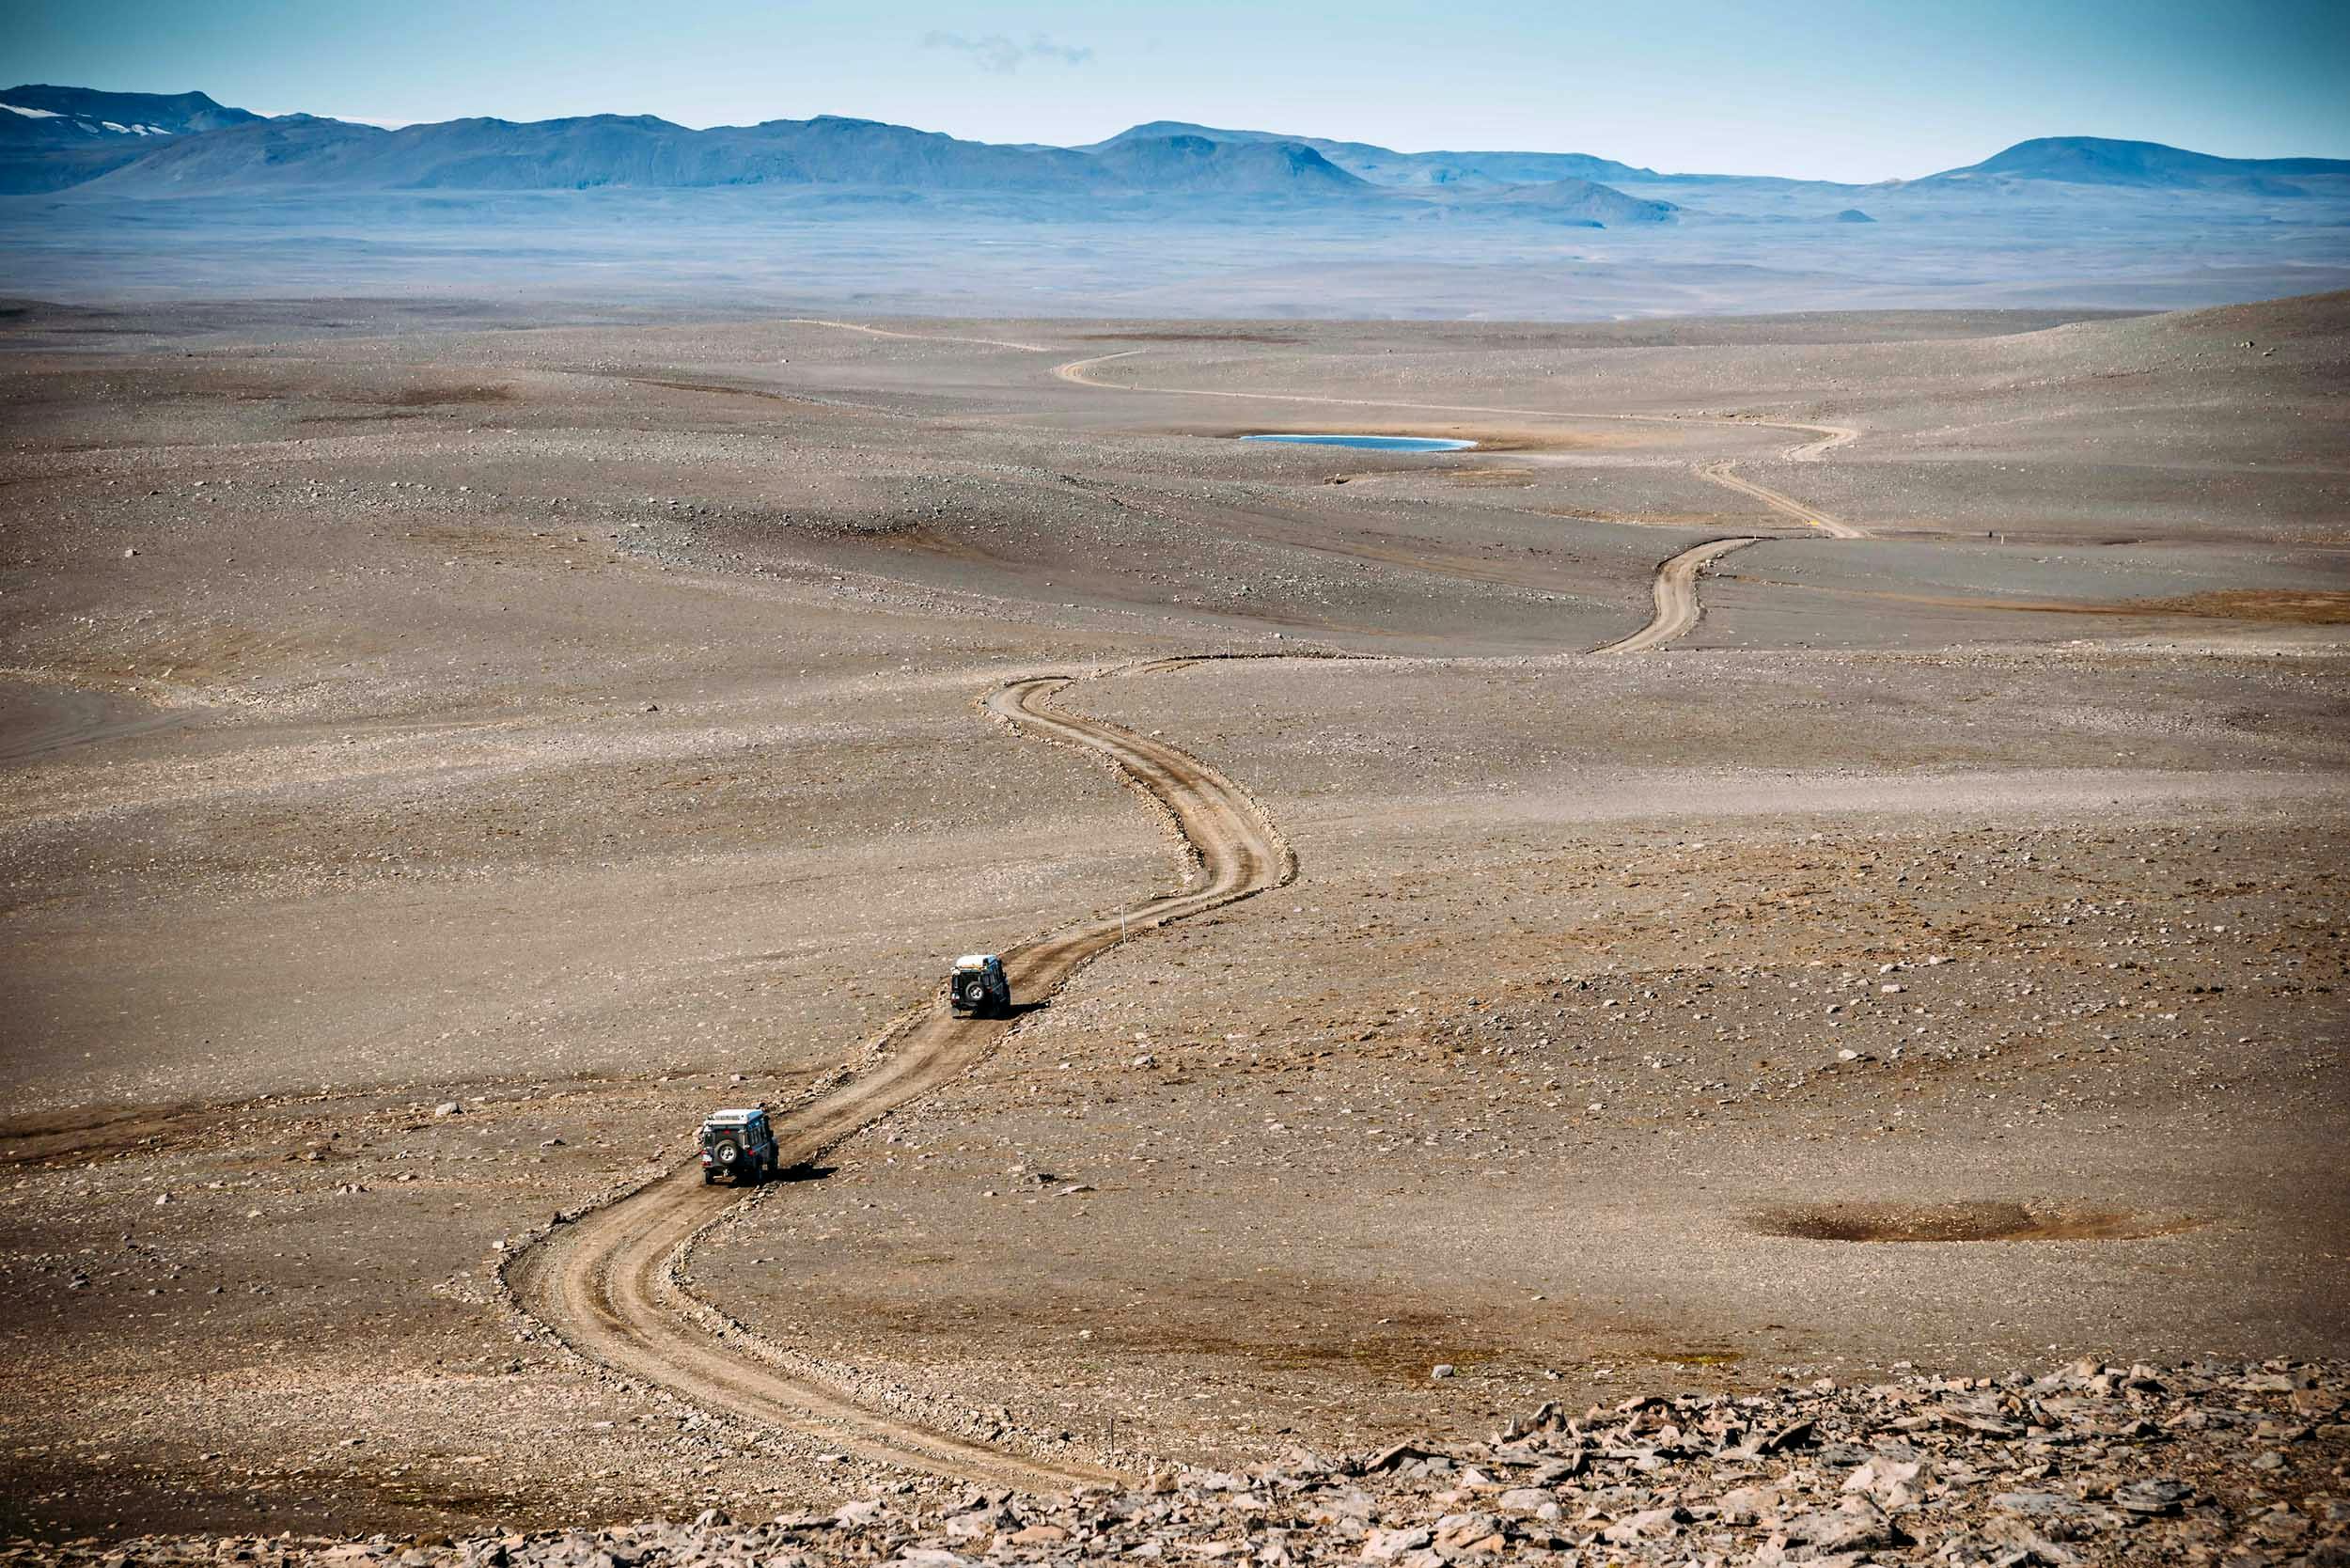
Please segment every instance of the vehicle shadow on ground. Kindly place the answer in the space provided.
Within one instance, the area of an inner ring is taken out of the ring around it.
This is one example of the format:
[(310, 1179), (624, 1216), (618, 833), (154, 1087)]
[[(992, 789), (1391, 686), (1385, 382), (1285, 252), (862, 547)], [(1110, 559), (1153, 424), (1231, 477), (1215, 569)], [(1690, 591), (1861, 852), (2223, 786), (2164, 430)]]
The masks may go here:
[(776, 1183), (791, 1184), (822, 1181), (837, 1173), (838, 1168), (812, 1159), (779, 1170), (770, 1180)]

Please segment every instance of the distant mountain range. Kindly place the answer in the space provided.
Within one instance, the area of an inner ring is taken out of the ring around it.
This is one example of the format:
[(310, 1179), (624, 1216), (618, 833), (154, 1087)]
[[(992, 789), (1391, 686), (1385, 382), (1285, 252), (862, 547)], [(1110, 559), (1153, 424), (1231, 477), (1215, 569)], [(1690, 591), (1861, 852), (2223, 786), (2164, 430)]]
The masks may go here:
[(1981, 190), (2081, 185), (2168, 192), (2227, 192), (2278, 199), (2350, 195), (2350, 160), (2230, 160), (2147, 143), (2074, 137), (2029, 140), (1972, 166), (1876, 187), (1659, 172), (1587, 154), (1522, 151), (1400, 152), (1365, 143), (1155, 120), (1084, 148), (990, 145), (870, 120), (828, 117), (697, 131), (650, 117), (601, 115), (525, 123), (476, 118), (393, 130), (303, 115), (264, 118), (193, 92), (168, 96), (28, 85), (0, 92), (0, 195), (69, 192), (122, 198), (410, 191), (508, 192), (607, 188), (811, 187), (861, 192), (1057, 197), (1122, 206), (1161, 203), (1231, 211), (1334, 208), (1375, 210), (1401, 216), (1613, 227), (1669, 223), (1691, 202), (1710, 189), (1777, 187), (1825, 193)]
[(1288, 144), (1310, 148), (1337, 166), (1370, 183), (1398, 187), (1438, 186), (1472, 189), (1550, 183), (1569, 180), (1602, 182), (1654, 181), (1656, 173), (1607, 159), (1571, 153), (1489, 151), (1402, 153), (1371, 144), (1255, 131), (1219, 129), (1176, 121), (1153, 121), (1136, 126), (1082, 150), (1101, 152), (1138, 138), (1190, 136), (1221, 143)]
[(7, 91), (0, 100), (24, 124), (14, 128), (21, 133), (35, 133), (53, 140), (191, 134), (255, 122), (264, 118), (246, 110), (223, 106), (200, 91), (171, 95), (106, 92), (85, 88), (24, 85)]
[(24, 85), (0, 95), (0, 192), (47, 192), (86, 182), (144, 157), (161, 142), (260, 121), (261, 117), (244, 110), (224, 107), (200, 92), (168, 95), (103, 92), (82, 88)]

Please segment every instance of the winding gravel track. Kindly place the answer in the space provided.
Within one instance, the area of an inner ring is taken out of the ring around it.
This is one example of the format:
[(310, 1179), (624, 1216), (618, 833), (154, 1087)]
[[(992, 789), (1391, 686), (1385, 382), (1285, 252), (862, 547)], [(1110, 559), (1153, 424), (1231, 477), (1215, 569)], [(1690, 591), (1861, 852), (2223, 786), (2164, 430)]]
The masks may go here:
[[(1801, 432), (1812, 438), (1786, 450), (1788, 461), (1817, 462), (1830, 451), (1856, 440), (1860, 432), (1852, 427), (1745, 416), (1649, 415), (1410, 401), (1243, 390), (1147, 386), (1101, 379), (1089, 373), (1094, 368), (1143, 353), (1139, 348), (1063, 362), (1053, 368), (1056, 377), (1074, 384), (1114, 391), (1383, 409), (1672, 425), (1693, 422), (1760, 427)], [(1837, 539), (1864, 539), (1868, 532), (1774, 489), (1737, 476), (1730, 461), (1698, 464), (1694, 472), (1708, 481), (1763, 502), (1770, 509)], [(1048, 353), (1042, 346), (995, 339), (897, 332), (838, 321), (795, 318), (793, 321), (889, 337), (978, 344)]]
[[(1095, 367), (1142, 353), (1130, 350), (1064, 363), (1055, 368), (1055, 376), (1076, 384), (1122, 391), (1393, 409), (1666, 424), (1689, 423), (1682, 416), (1527, 409), (1484, 405), (1453, 405), (1215, 389), (1145, 387), (1104, 380), (1088, 373)], [(1701, 612), (1696, 590), (1697, 576), (1708, 562), (1757, 540), (1743, 538), (1702, 544), (1668, 559), (1658, 566), (1653, 587), (1655, 612), (1648, 624), (1627, 637), (1593, 651), (1602, 653), (1630, 652), (1660, 647), (1694, 628)], [(1761, 501), (1772, 510), (1837, 539), (1864, 539), (1866, 531), (1771, 488), (1735, 475), (1729, 461), (1698, 464), (1694, 472), (1708, 481)], [(1796, 431), (1814, 438), (1786, 451), (1789, 461), (1816, 463), (1825, 453), (1857, 439), (1859, 431), (1848, 427), (1744, 417), (1693, 416), (1702, 422)]]
[(1869, 537), (1866, 531), (1770, 488), (1735, 475), (1730, 463), (1723, 462), (1699, 465), (1697, 474), (1711, 482), (1762, 501), (1774, 510), (1839, 539), (1856, 540)]
[[(838, 1388), (791, 1369), (772, 1352), (747, 1351), (739, 1330), (723, 1339), (703, 1325), (709, 1313), (679, 1278), (679, 1264), (698, 1236), (744, 1196), (734, 1188), (705, 1185), (696, 1162), (558, 1228), (510, 1265), (507, 1278), (521, 1306), (592, 1360), (663, 1387), (707, 1409), (801, 1432), (870, 1459), (1026, 1491), (1053, 1491), (1114, 1478), (1082, 1465), (1010, 1454), (876, 1412)], [(1041, 677), (1011, 682), (986, 698), (986, 711), (1015, 729), (1096, 752), (1168, 815), (1187, 844), (1183, 889), (1028, 942), (1004, 955), (1018, 997), (1030, 1002), (1048, 995), (1089, 960), (1124, 938), (1280, 885), (1294, 875), (1294, 861), (1270, 823), (1243, 792), (1217, 771), (1172, 746), (1116, 726), (1046, 708), (1073, 678)], [(806, 1167), (857, 1131), (950, 1080), (985, 1057), (1014, 1024), (955, 1017), (942, 998), (883, 1038), (883, 1066), (776, 1121), (785, 1168)]]
[[(1011, 1454), (881, 1413), (734, 1329), (722, 1339), (680, 1274), (695, 1242), (744, 1197), (738, 1190), (705, 1185), (696, 1161), (580, 1216), (514, 1260), (506, 1276), (519, 1304), (591, 1360), (663, 1387), (705, 1408), (803, 1434), (872, 1460), (1032, 1492), (1115, 1479), (1088, 1466)], [(1154, 801), (1183, 837), (1190, 860), (1182, 890), (1029, 942), (1004, 954), (1017, 994), (1031, 1000), (1049, 995), (1090, 958), (1130, 936), (1288, 882), (1295, 863), (1266, 819), (1230, 779), (1177, 748), (1110, 724), (1049, 710), (1048, 699), (1073, 682), (1058, 675), (1013, 682), (986, 698), (986, 711), (1015, 729), (1094, 751)], [(880, 1043), (881, 1067), (776, 1121), (784, 1168), (804, 1168), (856, 1132), (951, 1080), (985, 1057), (1014, 1024), (956, 1017), (941, 998), (891, 1029)], [(1660, 565), (1654, 585), (1655, 612), (1647, 627), (1597, 651), (1624, 652), (1658, 647), (1691, 629), (1701, 614), (1695, 585), (1707, 563), (1756, 541), (1736, 537), (1698, 545)], [(1091, 378), (1090, 368), (1143, 352), (1132, 350), (1060, 364), (1054, 374), (1074, 384), (1120, 390), (1361, 407), (1674, 424), (1671, 416), (1596, 414), (1206, 389), (1143, 389)], [(1700, 473), (1843, 538), (1859, 532), (1713, 464)], [(1851, 430), (1783, 421), (1737, 420), (1801, 431), (1816, 438), (1788, 455), (1805, 461), (1855, 437)], [(1037, 353), (1039, 344), (905, 333), (841, 321), (794, 318), (800, 322), (888, 337), (926, 337)], [(1131, 666), (1134, 671), (1180, 667), (1187, 661), (1165, 660)]]
[(1714, 560), (1760, 541), (1754, 537), (1737, 537), (1705, 542), (1675, 555), (1658, 567), (1653, 584), (1654, 611), (1650, 622), (1633, 635), (1593, 650), (1595, 653), (1608, 654), (1639, 651), (1660, 647), (1692, 631), (1702, 614), (1696, 585), (1700, 572)]

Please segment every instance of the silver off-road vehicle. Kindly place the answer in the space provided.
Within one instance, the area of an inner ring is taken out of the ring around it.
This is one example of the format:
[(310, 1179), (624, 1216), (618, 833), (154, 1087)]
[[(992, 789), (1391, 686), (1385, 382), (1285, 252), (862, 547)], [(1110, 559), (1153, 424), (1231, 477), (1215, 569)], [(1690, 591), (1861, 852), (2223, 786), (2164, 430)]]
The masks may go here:
[(752, 1184), (771, 1179), (778, 1173), (778, 1149), (765, 1107), (717, 1109), (707, 1117), (699, 1131), (700, 1160), (704, 1184), (713, 1183), (723, 1174), (740, 1184)]
[(953, 1012), (980, 1016), (1008, 1016), (1012, 1007), (1009, 981), (999, 956), (989, 954), (965, 954), (956, 960), (948, 982), (948, 996)]

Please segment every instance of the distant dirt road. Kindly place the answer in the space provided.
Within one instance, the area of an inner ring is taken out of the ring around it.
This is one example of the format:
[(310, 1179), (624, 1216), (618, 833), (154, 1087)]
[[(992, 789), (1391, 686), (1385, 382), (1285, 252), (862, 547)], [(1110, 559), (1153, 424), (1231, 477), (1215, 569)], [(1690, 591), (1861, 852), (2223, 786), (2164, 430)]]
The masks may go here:
[[(1865, 530), (1832, 516), (1773, 489), (1736, 476), (1728, 461), (1699, 465), (1697, 475), (1716, 484), (1758, 499), (1773, 510), (1839, 539), (1861, 539), (1869, 537)], [(1812, 447), (1797, 448), (1797, 452), (1811, 451)], [(1822, 447), (1838, 444), (1829, 442), (1813, 445)]]
[(1650, 622), (1633, 635), (1592, 651), (1603, 654), (1638, 651), (1661, 647), (1694, 629), (1702, 611), (1697, 591), (1697, 581), (1705, 565), (1726, 555), (1760, 541), (1750, 536), (1707, 541), (1672, 557), (1658, 568), (1653, 586), (1655, 610)]
[(1791, 461), (1805, 462), (1817, 462), (1828, 451), (1856, 440), (1860, 432), (1855, 429), (1844, 427), (1808, 427), (1822, 431), (1818, 439), (1789, 449), (1786, 455)]
[(938, 341), (1006, 348), (1032, 353), (1052, 353), (1048, 346), (989, 338), (939, 334), (910, 333), (879, 328), (864, 324), (835, 320), (806, 318), (785, 318), (786, 323), (814, 325), (888, 338), (922, 341)]
[[(1143, 353), (1141, 349), (1132, 349), (1065, 363), (1055, 368), (1054, 374), (1060, 379), (1078, 384), (1115, 390), (1134, 391), (1142, 389), (1091, 378), (1085, 373), (1089, 368)], [(1210, 392), (1185, 394), (1210, 396), (1240, 396), (1244, 394)]]
[(1746, 416), (1649, 415), (1482, 405), (1467, 405), (1237, 390), (1142, 386), (1103, 380), (1089, 374), (1091, 368), (1143, 353), (1136, 349), (1067, 362), (1054, 368), (1056, 377), (1080, 385), (1128, 392), (1432, 412), (1501, 415), (1512, 416), (1673, 425), (1698, 423), (1785, 430), (1806, 433), (1816, 438), (1788, 451), (1789, 458), (1798, 461), (1815, 461), (1822, 453), (1857, 438), (1859, 431), (1844, 427)]
[[(708, 1409), (804, 1433), (872, 1460), (1033, 1492), (1112, 1479), (1085, 1466), (1017, 1456), (889, 1417), (856, 1403), (851, 1393), (801, 1372), (735, 1331), (723, 1341), (700, 1325), (705, 1309), (679, 1276), (692, 1243), (744, 1195), (702, 1183), (697, 1164), (690, 1164), (560, 1228), (509, 1266), (508, 1279), (522, 1306), (591, 1359), (669, 1389)], [(1266, 819), (1229, 778), (1176, 748), (1115, 726), (1049, 710), (1045, 705), (1072, 678), (1045, 677), (1014, 682), (988, 697), (986, 710), (1016, 729), (1097, 752), (1172, 817), (1197, 861), (1186, 869), (1184, 889), (1029, 942), (1005, 954), (1017, 1000), (1032, 1003), (1049, 995), (1084, 963), (1123, 938), (1280, 885), (1294, 875), (1293, 861)], [(883, 1066), (776, 1121), (784, 1168), (804, 1168), (851, 1135), (958, 1075), (984, 1057), (1014, 1024), (954, 1017), (942, 998), (883, 1039)]]
[[(1064, 363), (1055, 368), (1055, 376), (1077, 384), (1121, 391), (1374, 408), (1659, 424), (1707, 423), (1787, 430), (1809, 433), (1815, 438), (1786, 451), (1791, 461), (1816, 462), (1828, 451), (1856, 440), (1859, 432), (1852, 428), (1739, 416), (1642, 415), (1412, 402), (1216, 389), (1142, 387), (1103, 380), (1089, 374), (1091, 368), (1143, 352), (1131, 350)], [(1781, 493), (1735, 476), (1727, 461), (1698, 465), (1696, 472), (1706, 480), (1761, 500), (1774, 510), (1839, 539), (1869, 538), (1864, 530), (1811, 508)]]

